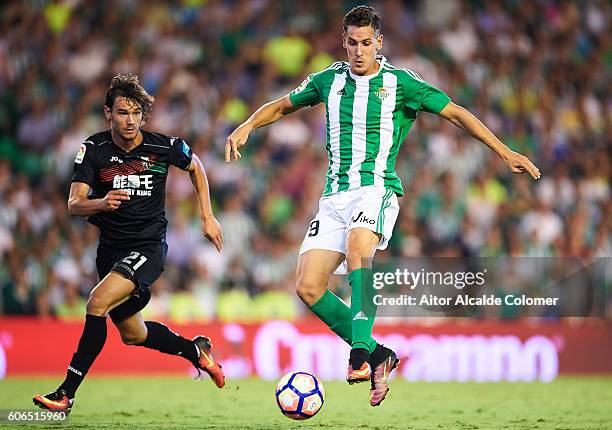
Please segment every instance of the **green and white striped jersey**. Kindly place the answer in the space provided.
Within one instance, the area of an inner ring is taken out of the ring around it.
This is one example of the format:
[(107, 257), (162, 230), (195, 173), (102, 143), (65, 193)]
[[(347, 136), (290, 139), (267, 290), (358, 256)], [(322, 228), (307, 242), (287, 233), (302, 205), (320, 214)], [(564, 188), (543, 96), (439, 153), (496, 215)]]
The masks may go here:
[(426, 83), (414, 72), (404, 69), (397, 69), (388, 63), (383, 56), (378, 56), (380, 67), (377, 73), (360, 77), (352, 73), (347, 62), (336, 62), (323, 71), (309, 75), (288, 97), (295, 106), (315, 105), (323, 101), (326, 106), (328, 169), (326, 174), (327, 178), (323, 195), (354, 189), (370, 185), (380, 185), (391, 189), (398, 195), (403, 195), (402, 184), (395, 171), (395, 164), (399, 148), (420, 111), (439, 113), (450, 101), (449, 97), (442, 91)]

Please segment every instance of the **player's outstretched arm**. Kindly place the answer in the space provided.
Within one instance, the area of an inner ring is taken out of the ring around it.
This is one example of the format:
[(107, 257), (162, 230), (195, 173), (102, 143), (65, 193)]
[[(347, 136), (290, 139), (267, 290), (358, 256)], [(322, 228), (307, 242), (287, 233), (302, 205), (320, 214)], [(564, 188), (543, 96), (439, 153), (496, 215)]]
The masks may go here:
[(466, 109), (451, 102), (437, 114), (450, 121), (454, 124), (485, 144), (498, 154), (510, 169), (514, 173), (521, 174), (527, 172), (535, 179), (539, 179), (541, 175), (539, 169), (525, 156), (510, 149), (499, 140), (482, 122)]
[(225, 153), (225, 161), (228, 162), (242, 158), (238, 149), (246, 144), (249, 135), (252, 130), (261, 127), (274, 123), (286, 115), (296, 111), (301, 108), (293, 105), (288, 96), (267, 103), (263, 105), (258, 109), (244, 122), (234, 130), (226, 140)]
[(104, 198), (96, 199), (88, 199), (90, 187), (88, 184), (77, 182), (72, 182), (68, 202), (68, 211), (70, 215), (77, 216), (89, 216), (101, 212), (115, 211), (120, 206), (122, 202), (130, 200), (129, 193), (124, 190), (110, 190)]
[(209, 186), (206, 174), (202, 162), (196, 154), (192, 154), (192, 160), (190, 165), (187, 170), (197, 195), (199, 203), (200, 214), (202, 226), (202, 233), (210, 242), (214, 244), (215, 248), (220, 252), (223, 246), (223, 240), (221, 226), (214, 216), (212, 210), (209, 192)]

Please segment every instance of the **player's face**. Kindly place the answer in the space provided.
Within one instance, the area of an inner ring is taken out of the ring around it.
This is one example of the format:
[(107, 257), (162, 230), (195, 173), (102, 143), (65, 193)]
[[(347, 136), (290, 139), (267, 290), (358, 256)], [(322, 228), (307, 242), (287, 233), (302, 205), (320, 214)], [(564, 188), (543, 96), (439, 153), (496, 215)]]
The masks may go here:
[(374, 29), (370, 26), (363, 27), (349, 26), (343, 36), (343, 47), (346, 48), (351, 71), (357, 75), (368, 75), (376, 72), (378, 67), (376, 61), (376, 52), (382, 48), (382, 34), (377, 36)]
[(105, 105), (106, 118), (110, 120), (112, 130), (115, 135), (119, 136), (126, 141), (132, 141), (138, 136), (142, 122), (142, 111), (139, 105), (132, 100), (122, 97), (117, 97), (114, 102), (112, 110), (108, 109)]

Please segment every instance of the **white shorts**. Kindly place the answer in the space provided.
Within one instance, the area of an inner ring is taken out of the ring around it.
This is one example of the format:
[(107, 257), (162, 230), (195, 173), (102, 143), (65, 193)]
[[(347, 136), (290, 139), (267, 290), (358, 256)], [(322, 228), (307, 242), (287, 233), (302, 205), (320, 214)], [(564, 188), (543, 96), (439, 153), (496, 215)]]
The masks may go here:
[[(313, 249), (319, 249), (336, 251), (346, 255), (346, 242), (348, 231), (354, 228), (363, 227), (382, 235), (377, 249), (382, 250), (386, 248), (391, 237), (399, 211), (398, 199), (394, 192), (387, 188), (379, 186), (365, 186), (358, 189), (335, 193), (321, 198), (319, 204), (319, 211), (310, 224), (300, 248), (299, 255)], [(347, 274), (346, 259), (334, 273), (338, 274)]]

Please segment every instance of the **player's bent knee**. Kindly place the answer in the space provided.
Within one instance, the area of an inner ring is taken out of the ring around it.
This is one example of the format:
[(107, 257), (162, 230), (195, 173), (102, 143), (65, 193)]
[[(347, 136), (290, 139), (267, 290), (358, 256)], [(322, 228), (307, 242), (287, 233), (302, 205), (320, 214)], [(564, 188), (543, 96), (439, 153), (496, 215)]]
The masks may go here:
[(90, 296), (86, 305), (86, 310), (87, 314), (98, 316), (102, 316), (106, 314), (110, 307), (110, 303), (106, 300), (95, 295), (90, 295)]
[(367, 253), (371, 248), (376, 246), (380, 240), (382, 236), (382, 234), (371, 230), (366, 228), (354, 228), (349, 231), (347, 237), (347, 251), (354, 250), (360, 250)]
[(298, 281), (296, 288), (296, 292), (298, 296), (306, 305), (310, 306), (314, 304), (321, 297), (325, 290), (326, 285), (321, 286), (313, 282)]
[(355, 241), (347, 247), (346, 259), (348, 271), (351, 271), (363, 267), (369, 267), (371, 264), (371, 259), (375, 253), (379, 238), (374, 236), (372, 237), (368, 237), (368, 241)]
[(347, 252), (346, 260), (349, 271), (362, 267), (366, 267), (368, 260), (367, 253), (364, 257), (364, 252), (358, 250), (354, 250), (356, 251), (351, 251)]
[(145, 335), (137, 334), (127, 334), (121, 333), (121, 337), (122, 341), (125, 345), (142, 345), (146, 340), (146, 333)]

